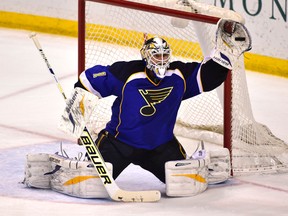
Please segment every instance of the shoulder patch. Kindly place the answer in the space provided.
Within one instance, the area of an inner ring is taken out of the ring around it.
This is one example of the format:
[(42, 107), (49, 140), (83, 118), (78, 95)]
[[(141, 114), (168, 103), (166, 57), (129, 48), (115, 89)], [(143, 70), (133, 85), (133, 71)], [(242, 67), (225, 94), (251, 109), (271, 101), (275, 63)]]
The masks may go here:
[(94, 73), (93, 76), (93, 78), (96, 78), (102, 76), (106, 76), (106, 72), (103, 71), (103, 72)]

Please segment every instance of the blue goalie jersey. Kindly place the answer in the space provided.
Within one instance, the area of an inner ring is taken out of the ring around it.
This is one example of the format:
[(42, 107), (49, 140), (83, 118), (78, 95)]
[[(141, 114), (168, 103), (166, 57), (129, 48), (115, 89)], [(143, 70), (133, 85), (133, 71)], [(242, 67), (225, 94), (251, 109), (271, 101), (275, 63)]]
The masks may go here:
[(117, 62), (109, 66), (105, 66), (97, 65), (85, 71), (80, 75), (79, 80), (75, 85), (84, 88), (90, 92), (100, 97), (106, 97), (112, 95), (117, 96), (112, 107), (112, 114), (111, 119), (106, 126), (106, 130), (118, 140), (134, 147), (151, 150), (171, 140), (174, 136), (173, 131), (178, 111), (181, 101), (197, 95), (204, 91), (209, 91), (220, 85), (226, 78), (228, 70), (225, 68), (210, 60), (204, 63), (185, 63), (178, 61), (171, 63), (164, 78), (157, 82), (148, 76), (146, 69), (145, 62), (141, 60), (126, 62)]

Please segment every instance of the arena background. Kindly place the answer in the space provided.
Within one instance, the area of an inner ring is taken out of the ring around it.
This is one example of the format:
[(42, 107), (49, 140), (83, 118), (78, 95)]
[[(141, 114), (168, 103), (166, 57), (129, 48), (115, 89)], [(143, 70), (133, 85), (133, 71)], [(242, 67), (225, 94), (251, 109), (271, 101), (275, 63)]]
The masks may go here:
[[(287, 4), (287, 0), (253, 0), (247, 1), (227, 0), (204, 0), (204, 2), (229, 9), (232, 9), (239, 13), (245, 18), (247, 27), (251, 33), (253, 41), (253, 47), (251, 51), (245, 54), (245, 63), (246, 69), (254, 71), (288, 77), (288, 43)], [(22, 29), (55, 34), (77, 37), (77, 26), (78, 0), (47, 0), (43, 1), (35, 0), (0, 0), (0, 27), (4, 27)], [(101, 11), (100, 6), (98, 12)], [(147, 2), (148, 0), (142, 0)]]

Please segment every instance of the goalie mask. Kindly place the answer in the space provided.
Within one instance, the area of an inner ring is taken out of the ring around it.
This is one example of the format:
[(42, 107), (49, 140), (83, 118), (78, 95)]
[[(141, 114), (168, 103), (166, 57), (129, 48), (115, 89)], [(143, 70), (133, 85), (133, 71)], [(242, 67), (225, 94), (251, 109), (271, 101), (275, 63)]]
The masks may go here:
[(145, 42), (141, 50), (140, 50), (142, 58), (146, 63), (146, 67), (154, 72), (157, 77), (161, 79), (163, 79), (164, 78), (168, 67), (169, 67), (171, 56), (171, 52), (170, 48), (168, 44), (164, 39), (157, 37), (153, 37)]

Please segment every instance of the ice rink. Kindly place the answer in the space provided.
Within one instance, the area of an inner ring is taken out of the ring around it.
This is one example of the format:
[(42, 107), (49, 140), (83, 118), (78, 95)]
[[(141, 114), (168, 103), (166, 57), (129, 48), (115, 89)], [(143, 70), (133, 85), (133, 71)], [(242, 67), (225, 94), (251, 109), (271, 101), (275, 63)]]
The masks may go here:
[[(162, 199), (156, 203), (121, 203), (103, 199), (83, 199), (71, 197), (48, 190), (27, 189), (21, 182), (24, 178), (24, 166), (26, 154), (34, 152), (54, 153), (59, 150), (59, 146), (62, 141), (64, 149), (77, 148), (81, 151), (85, 148), (71, 143), (76, 141), (56, 128), (65, 106), (63, 99), (57, 88), (53, 79), (32, 40), (28, 36), (30, 32), (0, 28), (0, 68), (1, 72), (0, 111), (0, 170), (1, 174), (0, 191), (0, 216), (7, 216), (55, 216), (116, 215), (178, 216), (182, 215), (237, 216), (272, 216), (288, 215), (288, 174), (259, 175), (236, 177), (230, 179), (227, 183), (211, 186), (203, 193), (194, 197), (170, 198), (165, 195), (165, 186), (149, 173), (135, 166), (131, 166), (116, 180), (121, 188), (129, 190), (143, 190), (156, 189), (162, 191)], [(247, 79), (254, 116), (257, 121), (267, 125), (276, 136), (288, 143), (288, 79), (254, 72), (247, 72)], [(49, 61), (64, 88), (68, 95), (77, 77), (77, 39), (53, 35), (38, 34), (38, 38)]]

